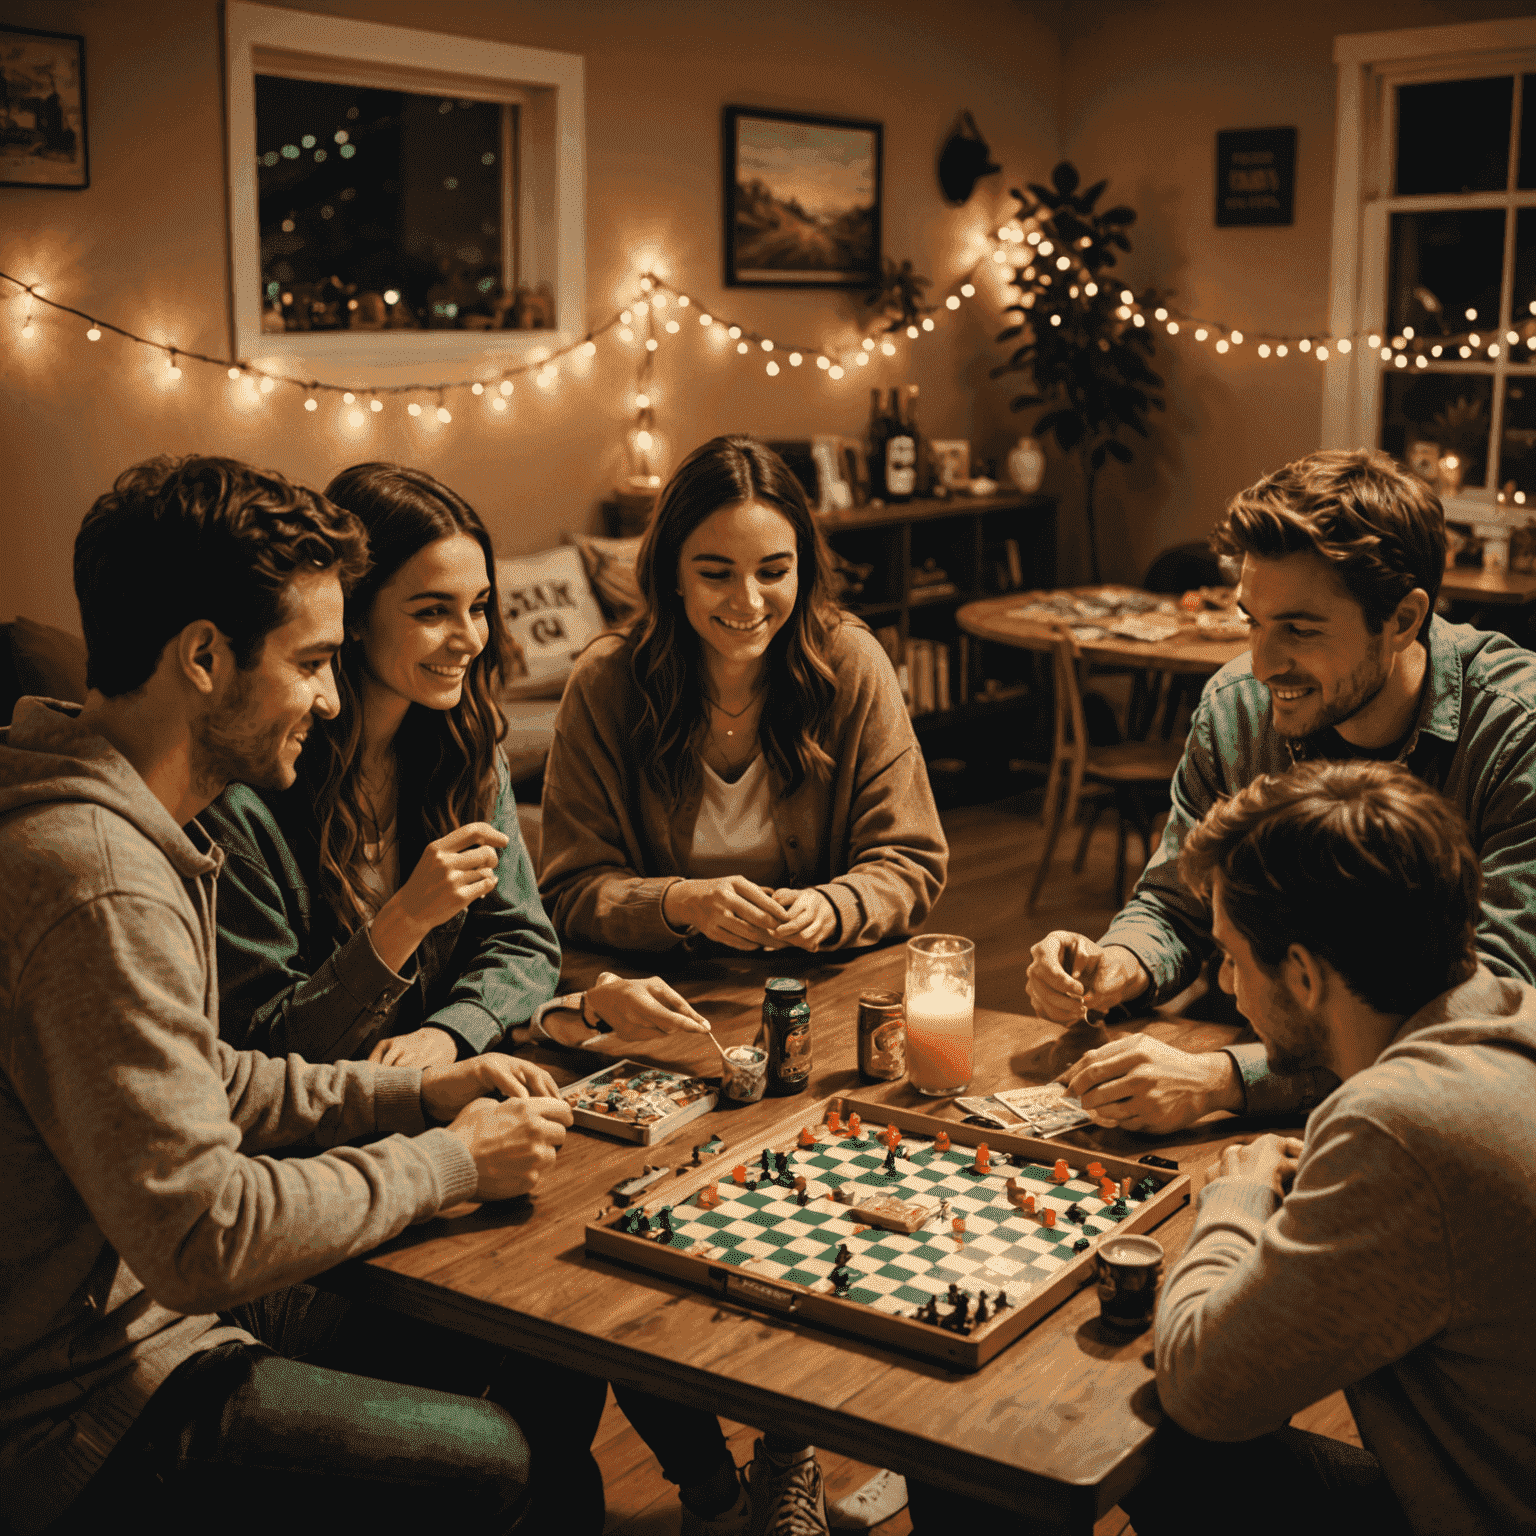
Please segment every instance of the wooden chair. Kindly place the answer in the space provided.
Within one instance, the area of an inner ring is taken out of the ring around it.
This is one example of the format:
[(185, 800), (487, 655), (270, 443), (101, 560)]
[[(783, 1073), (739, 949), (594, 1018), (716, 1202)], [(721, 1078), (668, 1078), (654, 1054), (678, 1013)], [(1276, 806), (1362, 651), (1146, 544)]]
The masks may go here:
[(1100, 748), (1088, 743), (1078, 672), (1082, 656), (1069, 630), (1061, 628), (1053, 645), (1054, 737), (1042, 815), (1049, 830), (1045, 849), (1031, 887), (1026, 910), (1032, 911), (1047, 876), (1062, 827), (1077, 816), (1085, 786), (1108, 790), (1085, 826), (1074, 861), (1074, 872), (1082, 868), (1090, 835), (1105, 801), (1112, 800), (1118, 817), (1115, 875), (1115, 905), (1123, 904), (1127, 821), (1136, 828), (1142, 843), (1144, 864), (1151, 856), (1152, 816), (1140, 791), (1150, 787), (1165, 787), (1171, 782), (1182, 756), (1183, 744), (1159, 740), (1126, 742)]

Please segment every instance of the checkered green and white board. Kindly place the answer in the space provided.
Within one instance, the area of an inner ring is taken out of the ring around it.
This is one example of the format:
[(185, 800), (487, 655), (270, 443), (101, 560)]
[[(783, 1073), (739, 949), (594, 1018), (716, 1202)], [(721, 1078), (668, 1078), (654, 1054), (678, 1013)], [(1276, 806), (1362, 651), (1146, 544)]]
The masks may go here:
[[(941, 1153), (929, 1139), (906, 1137), (907, 1158), (897, 1158), (895, 1177), (883, 1174), (885, 1149), (866, 1128), (861, 1142), (821, 1140), (815, 1149), (794, 1149), (788, 1172), (807, 1176), (808, 1206), (798, 1206), (795, 1191), (764, 1181), (754, 1192), (734, 1183), (726, 1166), (720, 1168), (718, 1207), (701, 1208), (697, 1195), (672, 1210), (673, 1247), (769, 1280), (784, 1280), (827, 1293), (840, 1242), (851, 1250), (849, 1298), (893, 1315), (907, 1315), (936, 1295), (943, 1306), (951, 1281), (970, 1293), (1005, 1289), (1013, 1305), (1076, 1257), (1072, 1245), (1082, 1235), (1095, 1240), (1121, 1224), (1109, 1216), (1093, 1180), (1080, 1176), (1058, 1185), (1052, 1168), (1037, 1164), (1017, 1168), (993, 1159), (993, 1173), (973, 1175), (974, 1151), (956, 1147)], [(855, 1204), (880, 1194), (931, 1205), (947, 1198), (950, 1212), (910, 1235), (871, 1228), (856, 1236), (853, 1210), (827, 1198), (836, 1187), (851, 1187)], [(1011, 1175), (1036, 1199), (1036, 1215), (1027, 1215), (1009, 1204), (1004, 1186)], [(1066, 1211), (1077, 1202), (1088, 1215), (1083, 1225), (1066, 1221)], [(1047, 1206), (1057, 1210), (1057, 1227), (1048, 1230), (1038, 1217)], [(950, 1225), (955, 1216), (965, 1217), (966, 1231), (958, 1240)], [(748, 1177), (760, 1177), (759, 1163), (748, 1165)]]

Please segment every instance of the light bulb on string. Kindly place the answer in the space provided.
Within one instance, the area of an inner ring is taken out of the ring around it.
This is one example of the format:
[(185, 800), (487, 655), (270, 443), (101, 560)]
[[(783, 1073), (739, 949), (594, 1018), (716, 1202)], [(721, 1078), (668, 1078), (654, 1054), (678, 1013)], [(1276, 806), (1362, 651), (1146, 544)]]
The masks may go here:
[(102, 336), (102, 331), (94, 323), (86, 332), (87, 339), (93, 342), (100, 340)]
[(760, 343), (761, 347), (764, 352), (772, 352), (774, 347), (773, 341), (764, 338)]
[(304, 402), (304, 409), (308, 412), (315, 412), (318, 408), (318, 403), (314, 396), (307, 396)]
[(356, 398), (353, 392), (349, 391), (345, 391), (342, 397), (343, 403), (347, 405), (353, 404)]
[(503, 379), (498, 387), (500, 392), (503, 397), (510, 396), (513, 392), (514, 386), (511, 380)]
[[(961, 285), (960, 294), (965, 298), (973, 297), (976, 291), (974, 285), (968, 282)], [(1533, 312), (1536, 312), (1536, 304), (1532, 304)]]
[(1352, 349), (1352, 344), (1348, 337), (1338, 339), (1335, 349), (1342, 355), (1347, 355)]
[(680, 329), (680, 325), (678, 321), (674, 319), (666, 321), (665, 330), (671, 334), (676, 334)]
[(1311, 349), (1312, 344), (1309, 338), (1301, 338), (1298, 343), (1298, 348), (1301, 352), (1306, 353)]
[(275, 388), (275, 381), (269, 376), (264, 376), (260, 381), (258, 388), (260, 393), (264, 395), (272, 393)]
[(505, 412), (507, 408), (507, 402), (504, 396), (497, 395), (493, 397), (491, 403), (493, 409), (499, 412)]
[(748, 344), (744, 341), (738, 341), (736, 351), (740, 354), (745, 354), (750, 350)]
[(1229, 348), (1229, 343), (1224, 337), (1216, 342), (1215, 350), (1219, 353), (1224, 354), (1228, 352)]
[(595, 356), (597, 350), (596, 343), (589, 339), (582, 346), (580, 350), (583, 355), (589, 358)]
[(957, 310), (960, 306), (960, 299), (955, 295), (949, 295), (945, 301), (946, 307), (952, 311)]
[(921, 323), (922, 330), (930, 332), (935, 329), (935, 321), (930, 317), (925, 317)]
[(872, 351), (876, 344), (872, 338), (866, 337), (861, 341), (861, 347), (866, 351)]
[(690, 306), (691, 301), (688, 295), (684, 294), (678, 296), (678, 305), (682, 308), (686, 308)]
[(422, 413), (422, 406), (417, 402), (413, 401), (408, 403), (407, 408), (407, 412), (413, 417), (420, 417)]
[(817, 368), (823, 370), (828, 370), (831, 366), (828, 358), (823, 355), (819, 355), (816, 360)]
[(647, 351), (652, 352), (656, 351), (659, 345), (658, 341), (654, 337), (646, 339), (645, 346)]
[(635, 399), (635, 409), (642, 410), (648, 409), (651, 403), (648, 395), (642, 393), (637, 395)]
[(1091, 298), (1097, 296), (1099, 289), (1096, 282), (1090, 281), (1084, 285), (1084, 291), (1085, 295)]
[(857, 366), (867, 366), (869, 359), (869, 354), (862, 352), (855, 353), (854, 361)]
[(241, 376), (242, 370), (238, 367), (232, 366), (227, 371), (228, 377), (232, 380), (238, 380)]
[(1314, 354), (1319, 361), (1326, 361), (1329, 355), (1329, 351), (1326, 345), (1322, 344), (1317, 344)]
[(377, 414), (383, 412), (383, 402), (376, 397), (370, 399), (369, 406), (371, 413)]
[(1205, 341), (1209, 334), (1206, 328), (1200, 326), (1194, 333), (1195, 340), (1199, 342)]
[(884, 356), (895, 356), (897, 349), (893, 342), (887, 340), (881, 343), (881, 350)]
[(766, 371), (769, 376), (777, 376), (780, 371), (779, 364), (775, 361), (769, 361), (766, 365)]
[(451, 414), (445, 404), (439, 404), (436, 410), (436, 417), (439, 422), (445, 424), (451, 423), (452, 419)]
[(713, 323), (713, 317), (707, 313), (701, 313), (699, 317), (699, 322), (702, 327), (710, 327)]
[(802, 354), (797, 351), (789, 353), (789, 362), (792, 367), (800, 367), (803, 361)]
[(173, 381), (178, 380), (182, 377), (182, 370), (177, 361), (177, 353), (173, 348), (169, 354), (166, 373), (169, 379)]
[(476, 396), (481, 396), (484, 392), (484, 387), (481, 382), (477, 381), (471, 385), (471, 393)]
[(348, 412), (347, 420), (349, 425), (354, 429), (360, 428), (364, 423), (366, 418), (362, 411), (354, 408)]
[(830, 378), (837, 379), (841, 379), (844, 375), (844, 370), (840, 365), (832, 364), (828, 370)]

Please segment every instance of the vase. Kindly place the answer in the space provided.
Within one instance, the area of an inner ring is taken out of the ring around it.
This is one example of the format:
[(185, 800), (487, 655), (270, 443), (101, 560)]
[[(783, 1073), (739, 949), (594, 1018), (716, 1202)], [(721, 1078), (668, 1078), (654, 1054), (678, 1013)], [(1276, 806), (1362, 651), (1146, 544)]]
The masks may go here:
[(1438, 460), (1439, 482), (1438, 489), (1442, 498), (1458, 496), (1460, 492), (1464, 470), (1460, 457), (1455, 452), (1447, 452)]
[(1046, 464), (1045, 455), (1039, 444), (1033, 437), (1025, 436), (1020, 438), (1008, 454), (1007, 463), (1010, 477), (1019, 491), (1024, 494), (1033, 494), (1038, 490), (1043, 480)]

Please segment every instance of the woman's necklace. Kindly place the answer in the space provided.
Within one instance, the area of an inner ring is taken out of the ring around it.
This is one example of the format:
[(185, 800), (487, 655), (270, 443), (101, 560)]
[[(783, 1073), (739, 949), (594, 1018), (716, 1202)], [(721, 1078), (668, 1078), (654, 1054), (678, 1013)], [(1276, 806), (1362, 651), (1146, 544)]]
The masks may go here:
[[(724, 708), (722, 704), (706, 695), (706, 701), (712, 708), (731, 721), (740, 720), (759, 700), (763, 691), (763, 686), (759, 684), (739, 711), (732, 712)], [(734, 728), (726, 728), (723, 734), (727, 737), (734, 737)]]

